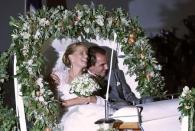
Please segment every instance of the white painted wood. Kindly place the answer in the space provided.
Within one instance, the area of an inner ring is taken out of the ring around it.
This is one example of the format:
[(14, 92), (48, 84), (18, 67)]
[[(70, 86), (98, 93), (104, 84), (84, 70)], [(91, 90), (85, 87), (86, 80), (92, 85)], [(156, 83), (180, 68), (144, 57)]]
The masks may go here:
[[(23, 100), (22, 96), (22, 92), (20, 91), (21, 87), (21, 86), (18, 82), (17, 78), (15, 76), (14, 79), (14, 84), (15, 96), (16, 110), (16, 114), (19, 118), (20, 131), (27, 131), (26, 122), (24, 108)], [(16, 73), (17, 71), (17, 65), (16, 67), (17, 59), (15, 54), (14, 57), (14, 75), (18, 74)]]
[(188, 119), (190, 117), (186, 116), (183, 116), (181, 122), (181, 131), (188, 131), (189, 122)]

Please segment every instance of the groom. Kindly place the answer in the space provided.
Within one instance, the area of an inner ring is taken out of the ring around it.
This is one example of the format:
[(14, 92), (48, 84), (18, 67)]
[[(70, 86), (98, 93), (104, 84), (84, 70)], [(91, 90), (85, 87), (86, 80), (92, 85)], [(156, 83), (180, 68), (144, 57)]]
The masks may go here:
[[(139, 100), (131, 90), (128, 84), (126, 83), (124, 74), (122, 70), (117, 69), (113, 69), (111, 73), (110, 85), (109, 100), (109, 101), (114, 109), (119, 109), (125, 106), (139, 104)], [(99, 46), (91, 46), (88, 51), (88, 73), (97, 78), (98, 82), (102, 88), (101, 94), (105, 95), (106, 91), (107, 83), (106, 76), (108, 72), (107, 54), (105, 50)]]

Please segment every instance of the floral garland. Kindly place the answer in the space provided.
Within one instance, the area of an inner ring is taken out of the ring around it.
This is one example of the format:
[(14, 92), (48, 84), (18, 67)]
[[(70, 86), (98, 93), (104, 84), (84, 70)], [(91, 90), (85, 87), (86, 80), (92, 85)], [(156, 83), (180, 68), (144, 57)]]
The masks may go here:
[(184, 116), (188, 116), (189, 118), (189, 131), (194, 131), (195, 127), (195, 120), (194, 116), (195, 108), (195, 88), (193, 88), (190, 90), (188, 86), (185, 86), (183, 89), (183, 91), (180, 97), (179, 98), (179, 106), (178, 108), (181, 113), (182, 117)]
[(95, 39), (97, 36), (106, 39), (113, 40), (115, 32), (118, 36), (116, 41), (121, 44), (121, 50), (125, 53), (124, 64), (128, 65), (128, 73), (131, 75), (136, 74), (138, 84), (137, 91), (143, 96), (159, 96), (163, 95), (164, 80), (160, 73), (161, 67), (153, 56), (154, 56), (154, 52), (148, 42), (148, 39), (139, 25), (136, 18), (129, 17), (123, 10), (119, 8), (110, 12), (106, 11), (104, 7), (100, 5), (96, 8), (92, 8), (85, 5), (77, 5), (73, 11), (65, 10), (61, 7), (49, 9), (44, 8), (38, 11), (24, 15), (20, 15), (17, 19), (11, 18), (10, 24), (13, 29), (12, 35), (12, 42), (8, 51), (1, 55), (0, 60), (0, 81), (3, 82), (8, 76), (6, 71), (7, 61), (11, 55), (16, 54), (17, 58), (17, 77), (20, 84), (21, 84), (25, 108), (26, 118), (31, 128), (35, 130), (53, 126), (57, 119), (57, 115), (58, 103), (55, 101), (54, 96), (47, 83), (43, 79), (41, 73), (44, 69), (44, 60), (41, 52), (47, 40), (51, 39), (64, 37), (75, 38), (81, 37), (83, 41), (90, 38)]

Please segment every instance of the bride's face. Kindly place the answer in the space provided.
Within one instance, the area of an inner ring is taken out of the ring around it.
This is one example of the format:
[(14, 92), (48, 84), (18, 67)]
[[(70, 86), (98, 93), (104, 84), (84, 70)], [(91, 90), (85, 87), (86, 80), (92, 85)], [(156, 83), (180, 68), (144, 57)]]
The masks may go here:
[(87, 59), (88, 57), (87, 52), (87, 48), (83, 46), (77, 46), (75, 50), (72, 54), (69, 55), (69, 59), (71, 63), (72, 66), (80, 67), (81, 68), (85, 68), (87, 65)]

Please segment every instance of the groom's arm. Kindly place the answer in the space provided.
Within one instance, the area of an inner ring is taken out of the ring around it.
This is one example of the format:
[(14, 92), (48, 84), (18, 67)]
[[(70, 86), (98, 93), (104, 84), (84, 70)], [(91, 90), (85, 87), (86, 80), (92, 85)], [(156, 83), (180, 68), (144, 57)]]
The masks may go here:
[(120, 83), (118, 76), (117, 78), (117, 73), (116, 71), (112, 71), (111, 75), (110, 86), (109, 100), (112, 107), (116, 109), (117, 109), (121, 108), (125, 106), (129, 106), (131, 104), (127, 101), (126, 101), (122, 93), (123, 92), (121, 87), (116, 83)]
[(124, 74), (122, 70), (120, 70), (119, 69), (118, 74), (121, 84), (122, 88), (124, 97), (125, 97), (125, 100), (133, 104), (138, 104), (139, 102), (139, 100), (131, 90), (130, 86), (128, 85), (125, 79), (125, 78)]

